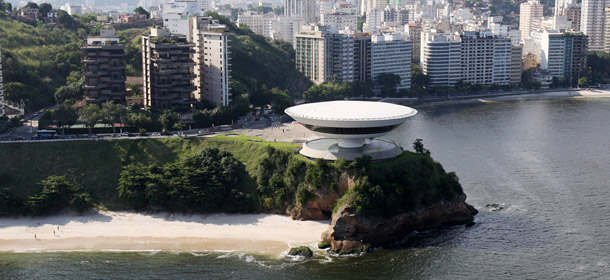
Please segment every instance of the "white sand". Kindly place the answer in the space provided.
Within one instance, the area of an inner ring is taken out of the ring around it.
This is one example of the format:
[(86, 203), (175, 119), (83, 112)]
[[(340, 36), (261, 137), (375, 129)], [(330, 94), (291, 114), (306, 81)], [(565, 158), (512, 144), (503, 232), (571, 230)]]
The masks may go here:
[(0, 251), (43, 251), (66, 250), (164, 250), (187, 251), (222, 250), (233, 250), (272, 255), (280, 254), (293, 246), (304, 245), (312, 245), (320, 241), (321, 233), (327, 229), (330, 221), (295, 221), (286, 216), (265, 214), (239, 215), (217, 214), (212, 215), (144, 214), (125, 212), (100, 211), (82, 216), (68, 214), (38, 218), (0, 218)]

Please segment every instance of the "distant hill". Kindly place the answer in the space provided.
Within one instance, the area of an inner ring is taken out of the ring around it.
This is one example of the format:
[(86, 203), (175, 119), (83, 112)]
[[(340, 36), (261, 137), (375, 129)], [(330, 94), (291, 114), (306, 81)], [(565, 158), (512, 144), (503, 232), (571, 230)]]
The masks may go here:
[(56, 104), (53, 95), (56, 88), (64, 84), (71, 71), (81, 71), (81, 53), (79, 49), (86, 32), (83, 28), (75, 31), (49, 25), (41, 25), (36, 27), (8, 18), (0, 18), (0, 45), (2, 52), (3, 71), (5, 86), (9, 87), (11, 82), (17, 82), (22, 84), (28, 89), (19, 96), (30, 109), (37, 109), (47, 105)]
[(249, 29), (245, 28), (243, 29), (230, 22), (227, 18), (216, 13), (207, 13), (211, 16), (227, 26), (232, 35), (231, 42), (231, 52), (232, 76), (235, 82), (233, 85), (234, 90), (241, 91), (251, 92), (255, 89), (265, 85), (270, 89), (275, 87), (288, 90), (293, 97), (302, 97), (302, 93), (310, 87), (312, 83), (303, 74), (296, 70), (294, 59), (294, 51), (290, 42), (271, 41), (260, 35), (255, 34)]

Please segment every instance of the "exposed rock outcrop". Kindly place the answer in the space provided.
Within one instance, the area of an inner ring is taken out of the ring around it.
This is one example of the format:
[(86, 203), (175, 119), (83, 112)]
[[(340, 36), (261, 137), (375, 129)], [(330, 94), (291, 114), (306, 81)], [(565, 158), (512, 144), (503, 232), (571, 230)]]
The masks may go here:
[(451, 201), (442, 201), (424, 209), (398, 215), (393, 217), (365, 216), (357, 213), (355, 208), (351, 206), (349, 201), (343, 204), (333, 216), (332, 224), (327, 232), (323, 233), (322, 240), (330, 244), (333, 251), (342, 254), (358, 253), (366, 251), (372, 246), (378, 246), (393, 243), (402, 239), (408, 234), (416, 230), (424, 230), (460, 224), (470, 224), (478, 211), (465, 202), (466, 196), (462, 194)]
[(308, 200), (305, 205), (301, 205), (297, 206), (288, 213), (294, 220), (326, 220), (331, 219), (332, 212), (337, 201), (350, 187), (354, 185), (354, 176), (350, 175), (347, 173), (342, 173), (334, 188), (327, 187), (313, 190), (311, 186), (309, 190), (315, 194), (315, 198)]
[(301, 257), (306, 259), (314, 257), (313, 256), (313, 252), (309, 247), (305, 246), (298, 246), (300, 247), (295, 247), (291, 248), (287, 255), (288, 256)]

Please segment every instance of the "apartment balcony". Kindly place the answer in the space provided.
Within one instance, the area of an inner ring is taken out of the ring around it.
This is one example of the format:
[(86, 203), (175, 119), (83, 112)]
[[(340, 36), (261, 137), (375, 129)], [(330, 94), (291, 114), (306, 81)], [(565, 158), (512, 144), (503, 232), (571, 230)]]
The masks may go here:
[(110, 92), (109, 96), (116, 97), (120, 97), (128, 95), (126, 91), (119, 91), (117, 92)]
[(92, 89), (97, 89), (106, 88), (110, 85), (106, 83), (98, 83), (100, 84), (92, 85), (85, 85), (84, 88), (87, 89), (91, 90)]
[(172, 88), (173, 86), (173, 84), (169, 83), (152, 83), (151, 86), (158, 88)]

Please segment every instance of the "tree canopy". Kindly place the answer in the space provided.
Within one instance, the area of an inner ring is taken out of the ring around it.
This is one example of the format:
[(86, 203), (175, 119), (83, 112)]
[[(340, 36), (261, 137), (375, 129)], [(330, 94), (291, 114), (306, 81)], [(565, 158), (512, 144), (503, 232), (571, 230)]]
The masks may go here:
[(146, 15), (147, 20), (149, 17), (150, 19), (150, 13), (143, 8), (144, 7), (138, 6), (135, 10), (134, 8), (134, 13), (140, 15), (138, 14), (142, 14)]

